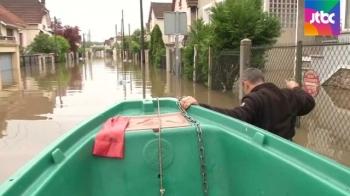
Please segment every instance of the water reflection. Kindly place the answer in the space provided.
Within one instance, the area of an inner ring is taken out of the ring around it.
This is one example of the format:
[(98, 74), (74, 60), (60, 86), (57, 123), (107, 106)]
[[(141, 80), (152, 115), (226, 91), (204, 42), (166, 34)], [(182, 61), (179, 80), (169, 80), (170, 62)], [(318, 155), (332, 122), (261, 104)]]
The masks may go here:
[[(164, 70), (154, 69), (147, 64), (142, 70), (141, 66), (128, 63), (120, 64), (110, 58), (92, 60), (79, 64), (66, 63), (53, 66), (49, 65), (28, 67), (21, 70), (23, 89), (19, 91), (16, 86), (6, 87), (0, 94), (0, 183), (27, 161), (46, 146), (80, 122), (92, 115), (122, 100), (129, 99), (140, 99), (144, 97), (178, 97), (184, 95), (191, 95), (197, 98), (199, 102), (208, 103), (214, 106), (232, 108), (238, 105), (237, 97), (230, 92), (214, 91), (209, 91), (206, 86), (193, 83), (192, 81), (180, 80)], [(320, 146), (325, 149), (329, 149), (329, 137), (317, 137), (317, 133), (325, 133), (328, 126), (321, 129), (316, 128), (311, 132), (299, 131), (296, 138), (297, 142), (322, 153)], [(350, 165), (350, 161), (344, 157), (350, 157), (348, 148), (341, 153), (323, 153), (330, 157), (334, 156), (344, 164)], [(309, 118), (307, 127), (317, 118)], [(323, 145), (316, 145), (316, 141), (326, 141)], [(322, 120), (313, 123), (317, 124), (328, 123)], [(318, 97), (324, 96), (322, 91)]]

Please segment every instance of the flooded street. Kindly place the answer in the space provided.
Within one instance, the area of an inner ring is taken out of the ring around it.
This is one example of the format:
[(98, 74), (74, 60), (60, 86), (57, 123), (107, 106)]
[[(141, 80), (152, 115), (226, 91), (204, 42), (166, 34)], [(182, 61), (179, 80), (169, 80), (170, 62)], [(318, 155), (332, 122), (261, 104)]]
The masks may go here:
[(18, 85), (4, 87), (4, 91), (0, 92), (0, 183), (1, 183), (46, 146), (80, 122), (122, 100), (127, 99), (139, 99), (144, 97), (143, 93), (147, 97), (177, 97), (183, 95), (197, 95), (199, 101), (219, 106), (233, 107), (238, 104), (231, 92), (224, 92), (208, 91), (204, 85), (195, 85), (191, 82), (182, 82), (164, 71), (157, 69), (146, 69), (146, 88), (143, 92), (142, 73), (139, 65), (125, 64), (125, 70), (110, 59), (96, 59), (86, 65), (81, 64), (76, 66), (64, 64), (59, 65), (55, 68), (49, 65), (41, 69), (37, 66), (29, 67), (21, 70), (23, 90), (18, 91)]
[[(84, 64), (75, 65), (61, 64), (54, 67), (50, 65), (41, 68), (37, 66), (29, 67), (21, 70), (21, 74), (23, 90), (18, 91), (18, 85), (4, 86), (4, 91), (0, 92), (0, 184), (18, 169), (49, 144), (83, 120), (107, 108), (121, 100), (130, 99), (140, 99), (144, 97), (178, 97), (182, 95), (191, 95), (197, 98), (199, 102), (207, 103), (216, 106), (232, 108), (238, 104), (238, 100), (231, 92), (213, 91), (208, 91), (204, 85), (194, 84), (190, 81), (181, 81), (163, 70), (158, 69), (146, 68), (146, 84), (143, 86), (141, 66), (127, 63), (122, 67), (110, 59), (96, 59)], [(333, 153), (322, 153), (331, 158), (334, 154), (334, 159), (350, 167), (350, 149), (344, 147), (343, 149), (335, 149)], [(317, 147), (310, 145), (312, 140), (311, 136), (316, 135), (299, 130), (295, 138), (296, 142), (313, 150), (317, 151)], [(325, 144), (328, 151), (332, 148)]]

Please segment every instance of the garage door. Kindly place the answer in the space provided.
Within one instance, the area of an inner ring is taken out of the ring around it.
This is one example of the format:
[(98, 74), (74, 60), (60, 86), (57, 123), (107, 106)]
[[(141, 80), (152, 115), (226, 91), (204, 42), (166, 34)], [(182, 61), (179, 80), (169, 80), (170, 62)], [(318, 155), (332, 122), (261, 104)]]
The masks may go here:
[(1, 75), (2, 85), (13, 85), (14, 81), (13, 77), (12, 64), (12, 54), (10, 53), (0, 53), (0, 65)]

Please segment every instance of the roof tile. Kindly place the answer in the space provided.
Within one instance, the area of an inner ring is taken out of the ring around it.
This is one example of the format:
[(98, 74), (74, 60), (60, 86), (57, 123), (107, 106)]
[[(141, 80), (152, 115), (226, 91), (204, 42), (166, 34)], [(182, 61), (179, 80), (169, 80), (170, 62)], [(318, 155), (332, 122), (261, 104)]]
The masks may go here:
[(26, 26), (26, 25), (25, 21), (24, 21), (14, 14), (7, 10), (7, 9), (0, 5), (0, 20), (4, 22), (5, 23), (13, 25), (20, 27)]
[(42, 18), (48, 11), (39, 0), (0, 0), (0, 4), (8, 10), (23, 20), (28, 24), (38, 24), (42, 22)]
[(151, 2), (151, 4), (150, 9), (148, 22), (150, 22), (152, 10), (153, 10), (154, 14), (157, 19), (163, 18), (164, 12), (168, 11), (172, 11), (172, 3), (165, 3), (155, 2)]

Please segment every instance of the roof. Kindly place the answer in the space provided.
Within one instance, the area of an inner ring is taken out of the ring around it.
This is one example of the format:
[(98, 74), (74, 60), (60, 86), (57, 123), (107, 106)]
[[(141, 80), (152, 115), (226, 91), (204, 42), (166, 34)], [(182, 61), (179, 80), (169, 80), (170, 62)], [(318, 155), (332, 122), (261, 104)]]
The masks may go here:
[(37, 0), (0, 0), (0, 5), (1, 5), (11, 12), (16, 15), (23, 20), (28, 24), (40, 24), (44, 15), (49, 12), (42, 3)]
[(172, 11), (172, 3), (167, 3), (155, 2), (151, 2), (149, 14), (148, 23), (150, 22), (151, 18), (152, 11), (154, 12), (155, 18), (160, 19), (162, 19), (164, 14), (164, 12), (168, 11)]
[(24, 21), (17, 16), (6, 9), (2, 6), (0, 4), (0, 21), (4, 22), (4, 23), (19, 27), (21, 27), (26, 26), (26, 25), (25, 21)]
[[(197, 7), (198, 5), (198, 0), (186, 0), (188, 8), (189, 7)], [(172, 0), (172, 8), (171, 8), (173, 12), (175, 10), (175, 6), (176, 0)]]

